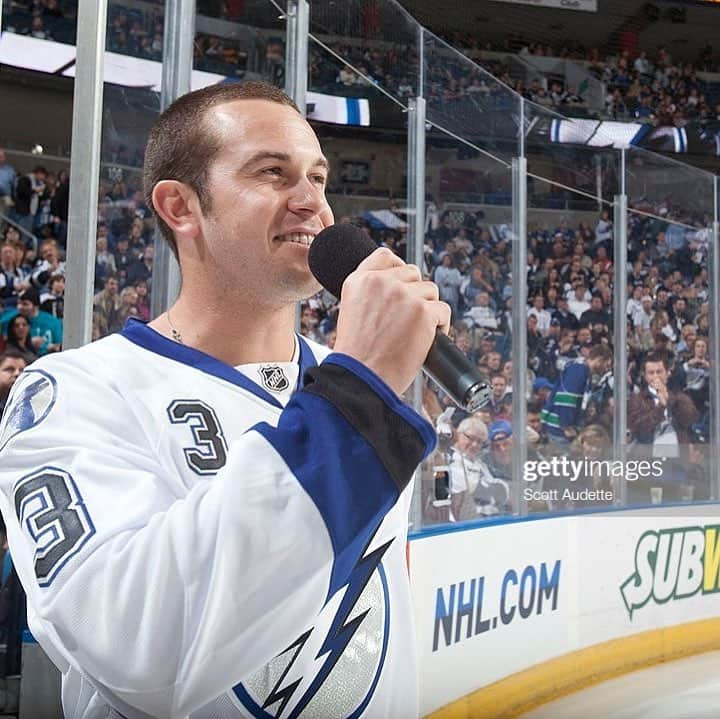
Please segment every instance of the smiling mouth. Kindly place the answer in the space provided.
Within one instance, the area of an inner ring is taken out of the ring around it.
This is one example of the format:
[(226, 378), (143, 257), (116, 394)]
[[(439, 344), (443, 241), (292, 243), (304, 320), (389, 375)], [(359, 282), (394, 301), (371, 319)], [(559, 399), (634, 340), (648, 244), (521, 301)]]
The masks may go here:
[(277, 241), (282, 242), (287, 242), (304, 245), (305, 246), (310, 246), (315, 236), (314, 234), (300, 233), (293, 233), (279, 236), (273, 238)]

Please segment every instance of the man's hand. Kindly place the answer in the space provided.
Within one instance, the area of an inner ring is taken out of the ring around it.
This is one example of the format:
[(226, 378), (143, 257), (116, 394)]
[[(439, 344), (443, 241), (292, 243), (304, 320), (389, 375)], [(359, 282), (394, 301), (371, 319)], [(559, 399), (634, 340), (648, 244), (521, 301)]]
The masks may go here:
[(373, 370), (398, 394), (402, 394), (409, 386), (425, 361), (438, 327), (446, 331), (450, 325), (451, 309), (446, 303), (439, 301), (438, 288), (434, 283), (422, 280), (419, 268), (408, 265), (386, 248), (381, 248), (372, 253), (347, 277), (342, 289), (342, 301), (338, 317), (336, 351), (350, 355)]
[(661, 381), (656, 381), (653, 386), (657, 393), (659, 402), (661, 406), (666, 407), (668, 400), (668, 393), (667, 388)]

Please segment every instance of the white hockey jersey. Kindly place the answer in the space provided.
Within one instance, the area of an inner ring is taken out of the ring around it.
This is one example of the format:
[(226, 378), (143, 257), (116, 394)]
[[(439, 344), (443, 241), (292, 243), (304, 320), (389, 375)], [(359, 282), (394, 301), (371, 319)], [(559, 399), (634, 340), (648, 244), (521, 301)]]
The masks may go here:
[(63, 674), (63, 705), (67, 719), (158, 717), (205, 719), (259, 717), (288, 719), (409, 718), (417, 716), (415, 648), (405, 551), (410, 479), (415, 466), (434, 446), (434, 429), (401, 401), (374, 373), (353, 359), (299, 339), (299, 387), (284, 407), (278, 399), (290, 379), (283, 365), (258, 367), (258, 381), (199, 351), (171, 341), (135, 319), (119, 334), (36, 362), (17, 380), (0, 427), (0, 508), (5, 517), (13, 559), (28, 596), (29, 627)]

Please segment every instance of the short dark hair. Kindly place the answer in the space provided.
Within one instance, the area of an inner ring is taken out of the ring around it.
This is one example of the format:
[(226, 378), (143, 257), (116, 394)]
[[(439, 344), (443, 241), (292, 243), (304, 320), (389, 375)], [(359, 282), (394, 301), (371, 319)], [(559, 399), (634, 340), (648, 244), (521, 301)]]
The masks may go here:
[(600, 344), (593, 347), (590, 351), (588, 355), (588, 360), (593, 360), (598, 359), (609, 360), (613, 358), (613, 353), (609, 346), (605, 344)]
[(27, 365), (27, 360), (20, 351), (11, 347), (7, 347), (4, 351), (0, 353), (0, 366), (7, 359), (20, 359), (24, 360)]
[(208, 111), (216, 106), (243, 99), (261, 99), (289, 106), (300, 112), (294, 101), (280, 89), (267, 83), (251, 81), (243, 83), (217, 84), (183, 95), (168, 107), (160, 116), (150, 131), (145, 153), (143, 176), (145, 204), (155, 212), (160, 232), (178, 258), (177, 246), (172, 231), (158, 215), (152, 203), (152, 195), (155, 185), (162, 180), (174, 180), (189, 185), (197, 195), (203, 212), (209, 211), (212, 205), (207, 186), (208, 170), (221, 148), (221, 134), (205, 121)]
[(643, 372), (645, 371), (646, 365), (650, 362), (654, 363), (661, 362), (666, 370), (670, 370), (670, 359), (666, 351), (657, 351), (648, 353), (643, 363)]

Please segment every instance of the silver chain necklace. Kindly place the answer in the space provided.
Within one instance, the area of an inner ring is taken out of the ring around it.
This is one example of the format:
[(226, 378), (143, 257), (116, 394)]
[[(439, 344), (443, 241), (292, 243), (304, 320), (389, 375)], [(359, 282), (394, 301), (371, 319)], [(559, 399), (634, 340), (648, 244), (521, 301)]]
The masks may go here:
[(183, 339), (182, 341), (182, 336), (178, 330), (174, 326), (171, 319), (170, 312), (170, 308), (167, 311), (167, 316), (168, 322), (170, 326), (172, 337), (173, 340), (180, 344), (184, 344)]

